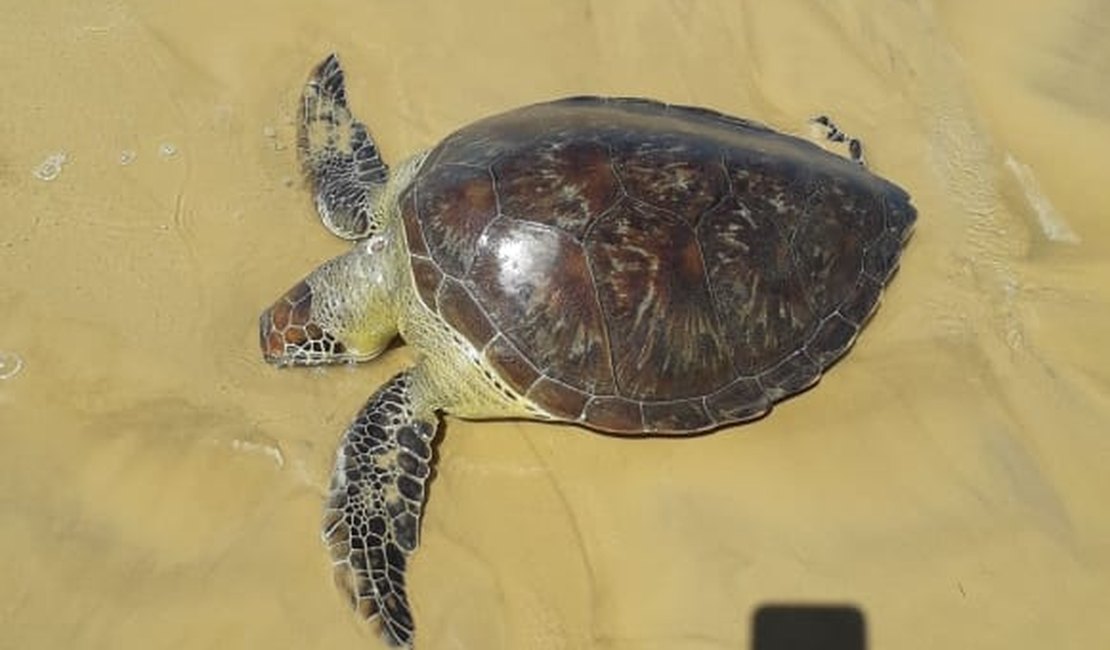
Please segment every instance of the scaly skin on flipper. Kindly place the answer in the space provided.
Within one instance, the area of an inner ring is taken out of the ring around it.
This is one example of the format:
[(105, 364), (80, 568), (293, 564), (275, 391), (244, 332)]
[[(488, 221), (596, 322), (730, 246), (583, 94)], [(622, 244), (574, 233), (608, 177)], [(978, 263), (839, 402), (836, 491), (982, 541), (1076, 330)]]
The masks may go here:
[(418, 546), (420, 521), (432, 454), (431, 445), (436, 429), (436, 418), (431, 410), (420, 405), (419, 394), (414, 391), (413, 370), (397, 374), (371, 398), (345, 433), (338, 451), (324, 524), (323, 537), (331, 552), (335, 565), (337, 582), (350, 598), (355, 609), (368, 620), (379, 619), (385, 639), (395, 645), (409, 646), (413, 640), (414, 624), (405, 589), (405, 573), (407, 558)]
[(380, 220), (374, 216), (377, 195), (385, 188), (389, 172), (365, 126), (353, 117), (347, 106), (343, 74), (337, 57), (333, 54), (323, 61), (313, 72), (303, 92), (299, 119), (298, 149), (305, 172), (312, 184), (315, 202), (321, 218), (327, 228), (339, 237), (350, 240), (359, 239), (375, 232)]
[(845, 133), (826, 115), (818, 115), (809, 121), (826, 141), (847, 145), (846, 153), (851, 160), (865, 167), (867, 166), (863, 153), (863, 146), (860, 140)]
[[(289, 290), (260, 317), (260, 343), (266, 360), (278, 366), (367, 361), (381, 353), (398, 333), (422, 360), (377, 391), (345, 433), (338, 455), (322, 534), (334, 558), (337, 579), (362, 617), (380, 624), (387, 641), (411, 647), (415, 628), (405, 589), (406, 558), (416, 549), (438, 413), (473, 419), (516, 418), (569, 422), (620, 435), (689, 435), (761, 417), (776, 403), (809, 388), (853, 345), (893, 275), (917, 214), (905, 191), (862, 166), (862, 146), (825, 118), (817, 119), (819, 147), (752, 122), (706, 109), (635, 98), (575, 97), (527, 106), (477, 121), (388, 171), (366, 129), (349, 111), (338, 60), (332, 55), (315, 69), (302, 96), (300, 151), (324, 226), (341, 237), (360, 240)], [(830, 142), (847, 146), (846, 154), (823, 150)]]

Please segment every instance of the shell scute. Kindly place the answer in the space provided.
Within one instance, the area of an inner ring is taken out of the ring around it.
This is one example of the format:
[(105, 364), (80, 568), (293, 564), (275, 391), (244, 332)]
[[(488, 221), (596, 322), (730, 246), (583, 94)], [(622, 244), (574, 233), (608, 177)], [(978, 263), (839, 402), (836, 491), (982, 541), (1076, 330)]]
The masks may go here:
[(708, 414), (701, 398), (692, 398), (670, 402), (648, 402), (643, 405), (644, 430), (648, 432), (689, 431), (703, 430), (713, 425), (713, 420)]
[(589, 263), (581, 246), (566, 232), (541, 224), (500, 218), (491, 224), (479, 245), (480, 252), (467, 278), (468, 285), (502, 331), (534, 365), (550, 377), (574, 379), (576, 388), (593, 393), (614, 392), (614, 382), (602, 313), (593, 284)]
[(726, 339), (737, 369), (737, 374), (755, 374), (769, 368), (800, 346), (815, 323), (806, 288), (796, 269), (793, 252), (781, 232), (759, 207), (754, 208), (737, 202), (723, 204), (705, 216), (699, 226), (699, 237), (707, 262), (707, 275), (713, 279), (714, 296), (723, 319), (730, 325), (725, 329)]
[(837, 358), (851, 345), (858, 333), (859, 327), (848, 320), (838, 313), (833, 313), (826, 318), (807, 344), (805, 350), (808, 356), (816, 361), (820, 367), (825, 367)]
[(761, 416), (776, 401), (807, 388), (848, 349), (880, 299), (885, 282), (891, 277), (916, 215), (905, 192), (853, 163), (753, 122), (711, 111), (644, 100), (580, 97), (526, 107), (474, 123), (452, 135), (430, 153), (399, 202), (420, 298), (479, 349), (503, 382), (555, 418), (578, 421), (599, 429), (622, 433), (695, 431)]
[(496, 326), (491, 322), (481, 306), (474, 299), (460, 281), (448, 277), (441, 285), (436, 298), (437, 307), (441, 315), (478, 349), (482, 348), (498, 334)]
[(845, 301), (839, 308), (838, 312), (847, 320), (858, 327), (862, 327), (869, 319), (877, 307), (882, 295), (883, 285), (871, 277), (864, 275), (859, 278)]
[(465, 276), (477, 252), (476, 245), (482, 231), (497, 215), (497, 200), (490, 175), (487, 169), (452, 164), (438, 166), (419, 176), (415, 182), (415, 212), (425, 241), (432, 257), (444, 272), (456, 278)]
[(882, 207), (879, 199), (866, 187), (845, 186), (834, 179), (825, 178), (816, 184), (809, 198), (806, 218), (796, 231), (792, 243), (798, 269), (815, 313), (823, 314), (840, 304), (847, 297), (861, 271), (865, 245), (880, 235), (883, 227)]
[(756, 418), (767, 412), (771, 406), (771, 402), (764, 388), (755, 377), (742, 377), (735, 380), (723, 388), (706, 397), (705, 401), (708, 413), (717, 423), (745, 421)]
[(806, 353), (803, 348), (791, 354), (774, 366), (763, 373), (759, 377), (760, 383), (772, 401), (778, 400), (785, 396), (799, 392), (813, 385), (819, 378), (821, 369)]
[(484, 354), (485, 358), (495, 370), (515, 387), (522, 387), (520, 392), (525, 392), (541, 377), (540, 373), (517, 347), (503, 334), (499, 334), (485, 347)]
[(435, 306), (437, 294), (444, 276), (438, 266), (430, 259), (423, 257), (412, 257), (411, 262), (414, 280), (418, 294), (423, 302), (429, 306)]
[(623, 187), (630, 196), (654, 207), (671, 213), (694, 225), (702, 214), (728, 195), (729, 189), (719, 155), (719, 147), (716, 143), (702, 139), (693, 139), (681, 133), (664, 133), (643, 140), (618, 142), (613, 149)]
[[(430, 253), (424, 238), (423, 230), (418, 219), (407, 219), (402, 220), (408, 251), (410, 255), (421, 257), (429, 257)], [(400, 199), (402, 214), (416, 214), (416, 192), (408, 191)]]
[(526, 397), (543, 405), (555, 416), (566, 420), (575, 421), (579, 420), (590, 396), (585, 393), (567, 385), (544, 376), (534, 383), (526, 393)]
[(797, 227), (806, 218), (806, 207), (804, 197), (809, 194), (813, 181), (813, 170), (788, 157), (778, 156), (762, 149), (752, 150), (729, 151), (723, 158), (733, 199), (751, 215), (756, 215), (780, 232), (787, 241), (791, 240)]
[(602, 143), (589, 140), (580, 141), (549, 138), (525, 150), (501, 157), (492, 167), (501, 201), (501, 211), (506, 217), (530, 221), (559, 228), (580, 240), (591, 222), (603, 213), (621, 197), (620, 184), (612, 167), (608, 150)]
[(616, 396), (604, 396), (591, 399), (586, 408), (583, 415), (586, 421), (593, 426), (602, 430), (614, 432), (636, 432), (644, 430), (642, 408), (642, 402)]
[(622, 396), (643, 400), (673, 400), (677, 398), (703, 395), (736, 374), (721, 326), (712, 307), (701, 250), (692, 228), (683, 220), (653, 208), (628, 202), (593, 226), (586, 243), (598, 296), (605, 314), (616, 382)]

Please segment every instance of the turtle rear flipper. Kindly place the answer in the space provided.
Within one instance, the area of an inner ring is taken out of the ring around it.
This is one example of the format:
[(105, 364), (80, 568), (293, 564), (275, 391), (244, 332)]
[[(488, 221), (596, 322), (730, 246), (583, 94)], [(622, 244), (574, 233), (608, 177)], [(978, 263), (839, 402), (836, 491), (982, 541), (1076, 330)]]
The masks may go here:
[(412, 643), (414, 624), (405, 589), (406, 560), (419, 544), (419, 527), (432, 456), (431, 443), (436, 431), (436, 415), (429, 409), (420, 408), (418, 396), (413, 393), (412, 371), (399, 373), (373, 396), (346, 431), (338, 451), (323, 528), (323, 537), (332, 554), (338, 584), (348, 595), (356, 611), (366, 619), (379, 622), (386, 640), (395, 645), (408, 646)]
[(316, 205), (324, 225), (337, 236), (350, 240), (359, 239), (376, 232), (381, 224), (375, 213), (377, 199), (386, 185), (390, 173), (365, 126), (354, 118), (347, 106), (343, 73), (336, 55), (332, 54), (316, 67), (303, 91), (299, 119), (298, 148), (304, 171), (312, 186)]
[[(844, 146), (846, 150), (842, 152), (833, 150), (840, 155), (844, 155), (854, 162), (866, 167), (867, 163), (864, 158), (862, 142), (858, 139), (850, 136), (842, 131), (827, 115), (822, 114), (808, 120), (814, 129), (814, 137), (818, 140), (822, 140)], [(816, 143), (825, 148), (825, 144), (820, 141)]]

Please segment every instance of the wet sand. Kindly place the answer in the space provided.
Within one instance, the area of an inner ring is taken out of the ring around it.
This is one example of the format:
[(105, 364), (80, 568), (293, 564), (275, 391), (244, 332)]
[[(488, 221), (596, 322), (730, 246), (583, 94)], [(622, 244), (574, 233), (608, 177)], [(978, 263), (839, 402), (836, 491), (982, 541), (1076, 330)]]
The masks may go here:
[(0, 45), (5, 91), (0, 107), (0, 495), (0, 648), (245, 648), (380, 647), (335, 591), (317, 529), (335, 440), (375, 386), (411, 359), (403, 348), (368, 366), (317, 371), (269, 369), (257, 352), (256, 316), (280, 291), (345, 245), (319, 227), (293, 151), (295, 101), (310, 66), (333, 49), (343, 56), (353, 103), (392, 162), (429, 145), (459, 126), (494, 111), (567, 94), (626, 94), (708, 106), (801, 133), (809, 116), (826, 112), (865, 143), (870, 166), (910, 190), (920, 214), (917, 231), (882, 307), (852, 352), (820, 385), (756, 423), (689, 440), (621, 441), (562, 426), (448, 421), (409, 587), (423, 648), (636, 649), (747, 649), (753, 611), (766, 603), (847, 603), (864, 612), (872, 648), (1092, 648), (1110, 645), (1110, 514), (1110, 369), (1110, 94), (1110, 6), (1095, 2), (728, 2), (412, 3), (333, 0), (317, 7), (281, 2), (20, 3), (7, 8)]

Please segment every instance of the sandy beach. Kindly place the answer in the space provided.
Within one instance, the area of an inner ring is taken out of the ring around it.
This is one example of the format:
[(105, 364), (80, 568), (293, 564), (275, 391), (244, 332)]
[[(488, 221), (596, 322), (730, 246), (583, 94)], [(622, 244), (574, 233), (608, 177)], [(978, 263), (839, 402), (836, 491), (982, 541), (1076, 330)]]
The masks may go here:
[(0, 123), (0, 648), (379, 648), (380, 638), (352, 614), (335, 586), (318, 528), (337, 439), (370, 392), (413, 358), (402, 346), (369, 365), (308, 370), (269, 368), (259, 356), (257, 315), (295, 281), (348, 246), (321, 227), (296, 162), (296, 102), (309, 69), (331, 51), (343, 57), (351, 102), (391, 162), (429, 147), (460, 126), (497, 111), (570, 94), (632, 95), (709, 107), (802, 135), (811, 116), (826, 113), (864, 142), (869, 167), (908, 190), (919, 213), (917, 228), (882, 306), (848, 357), (814, 388), (753, 423), (690, 439), (626, 440), (550, 423), (448, 421), (409, 583), (421, 649), (727, 650), (751, 647), (753, 613), (768, 603), (851, 605), (864, 614), (870, 649), (1110, 648), (1110, 243), (1110, 4), (1088, 0), (854, 1), (389, 2), (382, 0), (160, 3), (143, 0), (12, 3), (0, 28), (4, 87)]

